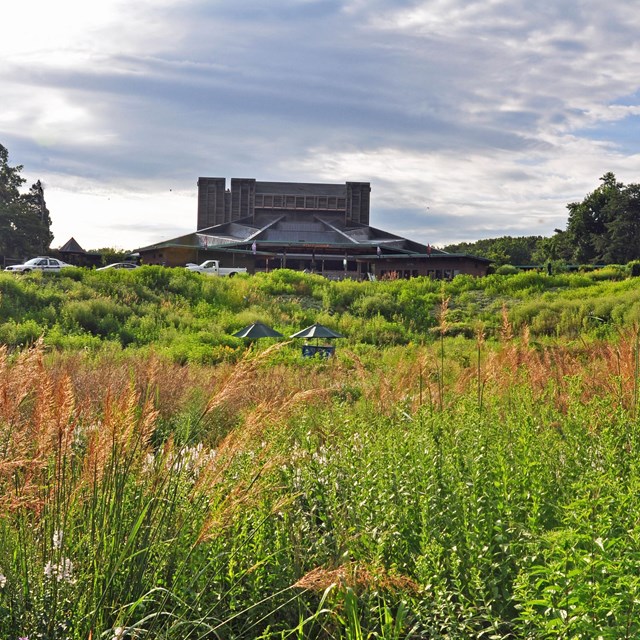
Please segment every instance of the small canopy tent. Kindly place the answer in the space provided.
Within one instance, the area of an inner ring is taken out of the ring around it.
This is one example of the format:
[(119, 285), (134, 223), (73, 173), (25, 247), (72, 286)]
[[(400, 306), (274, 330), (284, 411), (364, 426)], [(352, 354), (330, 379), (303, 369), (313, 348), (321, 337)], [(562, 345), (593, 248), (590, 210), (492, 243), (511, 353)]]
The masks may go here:
[(327, 358), (335, 353), (335, 347), (331, 346), (319, 346), (318, 343), (319, 338), (328, 339), (345, 337), (322, 324), (316, 323), (290, 336), (292, 338), (305, 338), (307, 339), (316, 338), (316, 345), (303, 345), (302, 352), (303, 357), (311, 357), (315, 355), (320, 355)]
[(318, 323), (312, 325), (290, 336), (292, 338), (316, 338), (318, 339), (323, 338), (328, 339), (345, 337), (343, 335), (338, 333), (327, 327)]
[(282, 337), (284, 335), (265, 324), (260, 322), (256, 322), (248, 326), (233, 334), (234, 337), (255, 339), (259, 338), (276, 337)]

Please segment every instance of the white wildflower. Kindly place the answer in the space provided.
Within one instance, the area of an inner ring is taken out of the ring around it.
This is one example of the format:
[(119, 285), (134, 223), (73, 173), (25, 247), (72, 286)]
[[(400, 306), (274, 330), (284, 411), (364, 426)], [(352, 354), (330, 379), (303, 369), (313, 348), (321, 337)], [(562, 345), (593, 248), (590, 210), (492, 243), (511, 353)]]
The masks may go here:
[(54, 531), (52, 541), (54, 550), (55, 549), (59, 549), (62, 547), (63, 535), (64, 535), (62, 530), (58, 529)]
[(81, 446), (85, 442), (86, 436), (86, 430), (84, 426), (78, 423), (74, 428), (73, 435), (73, 446)]
[(313, 454), (312, 457), (318, 464), (323, 466), (327, 464), (328, 463), (328, 459), (326, 455), (324, 455), (324, 452), (318, 451)]
[(7, 579), (5, 575), (1, 573), (0, 574), (0, 589), (3, 589), (5, 586), (7, 582)]
[(125, 628), (120, 626), (113, 629), (113, 633), (112, 640), (120, 640), (124, 638)]
[(49, 560), (44, 568), (44, 573), (47, 578), (51, 579), (55, 578), (59, 582), (74, 583), (73, 574), (73, 562), (67, 558), (61, 558), (60, 563), (53, 563)]
[(144, 460), (143, 465), (143, 470), (146, 472), (150, 472), (154, 467), (155, 461), (155, 457), (153, 453), (147, 453)]
[(216, 454), (216, 450), (206, 450), (200, 442), (197, 446), (191, 447), (186, 446), (170, 456), (167, 462), (172, 471), (176, 473), (186, 472), (193, 480), (199, 475), (207, 464), (215, 458)]
[(69, 583), (73, 582), (73, 564), (71, 560), (65, 557), (60, 564), (63, 565), (62, 572), (62, 576), (60, 579), (64, 581)]

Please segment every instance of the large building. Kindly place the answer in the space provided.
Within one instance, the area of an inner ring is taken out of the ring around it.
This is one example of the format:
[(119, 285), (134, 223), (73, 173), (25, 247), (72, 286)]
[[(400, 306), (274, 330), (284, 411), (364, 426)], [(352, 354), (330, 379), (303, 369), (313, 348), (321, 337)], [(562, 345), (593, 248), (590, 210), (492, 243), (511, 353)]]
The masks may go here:
[(302, 212), (302, 219), (307, 220), (313, 215), (340, 216), (346, 221), (369, 225), (370, 183), (348, 182), (344, 184), (322, 184), (279, 182), (262, 182), (246, 178), (231, 178), (230, 189), (226, 189), (226, 179), (201, 177), (198, 181), (198, 209), (197, 228), (202, 229), (246, 218), (254, 219), (262, 214), (271, 215), (290, 215), (294, 212)]
[(347, 182), (343, 184), (264, 182), (246, 178), (232, 178), (228, 189), (225, 178), (200, 177), (198, 181), (197, 230), (193, 233), (139, 249), (143, 263), (179, 266), (189, 262), (200, 263), (207, 259), (219, 259), (223, 266), (245, 267), (251, 272), (285, 268), (315, 272), (333, 278), (413, 277), (421, 275), (439, 279), (449, 279), (460, 273), (482, 276), (487, 273), (489, 261), (483, 258), (462, 254), (450, 254), (370, 226), (370, 182)]

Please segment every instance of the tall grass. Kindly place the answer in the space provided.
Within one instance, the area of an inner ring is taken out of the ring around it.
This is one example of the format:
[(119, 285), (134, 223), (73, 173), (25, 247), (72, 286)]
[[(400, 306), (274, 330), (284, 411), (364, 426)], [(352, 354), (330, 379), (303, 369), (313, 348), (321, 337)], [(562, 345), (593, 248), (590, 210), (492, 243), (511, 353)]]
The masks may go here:
[(213, 367), (179, 366), (155, 354), (50, 354), (40, 345), (12, 354), (0, 350), (0, 637), (13, 638), (363, 638), (633, 638), (640, 634), (635, 602), (640, 598), (639, 551), (638, 331), (620, 331), (615, 341), (534, 342), (525, 328), (518, 333), (504, 310), (498, 340), (448, 338), (443, 304), (438, 343), (377, 351), (340, 349), (331, 361), (292, 361), (286, 344), (248, 351), (242, 360)]

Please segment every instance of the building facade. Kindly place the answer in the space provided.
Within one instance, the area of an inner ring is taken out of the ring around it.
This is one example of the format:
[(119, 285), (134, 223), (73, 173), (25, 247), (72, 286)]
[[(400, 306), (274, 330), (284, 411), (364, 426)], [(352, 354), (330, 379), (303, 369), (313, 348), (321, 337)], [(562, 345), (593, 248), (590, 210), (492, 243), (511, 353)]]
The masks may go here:
[(486, 275), (490, 261), (476, 256), (448, 253), (370, 226), (370, 182), (347, 182), (343, 184), (327, 184), (280, 182), (263, 182), (247, 178), (232, 178), (228, 189), (225, 178), (200, 177), (198, 181), (197, 228), (195, 232), (138, 250), (143, 263), (179, 266), (191, 262), (200, 263), (207, 259), (219, 259), (223, 266), (245, 267), (252, 273), (280, 268), (287, 268), (318, 273), (331, 278), (385, 278), (426, 276), (438, 279), (450, 279), (461, 273), (479, 276)]
[(304, 212), (308, 218), (311, 214), (335, 216), (337, 214), (347, 223), (352, 222), (369, 225), (370, 195), (371, 188), (369, 182), (347, 182), (343, 184), (323, 184), (280, 182), (263, 182), (248, 178), (232, 178), (228, 189), (225, 178), (201, 177), (198, 180), (198, 200), (197, 229), (202, 229), (247, 218), (253, 220), (262, 214), (273, 215), (281, 215), (296, 212)]

